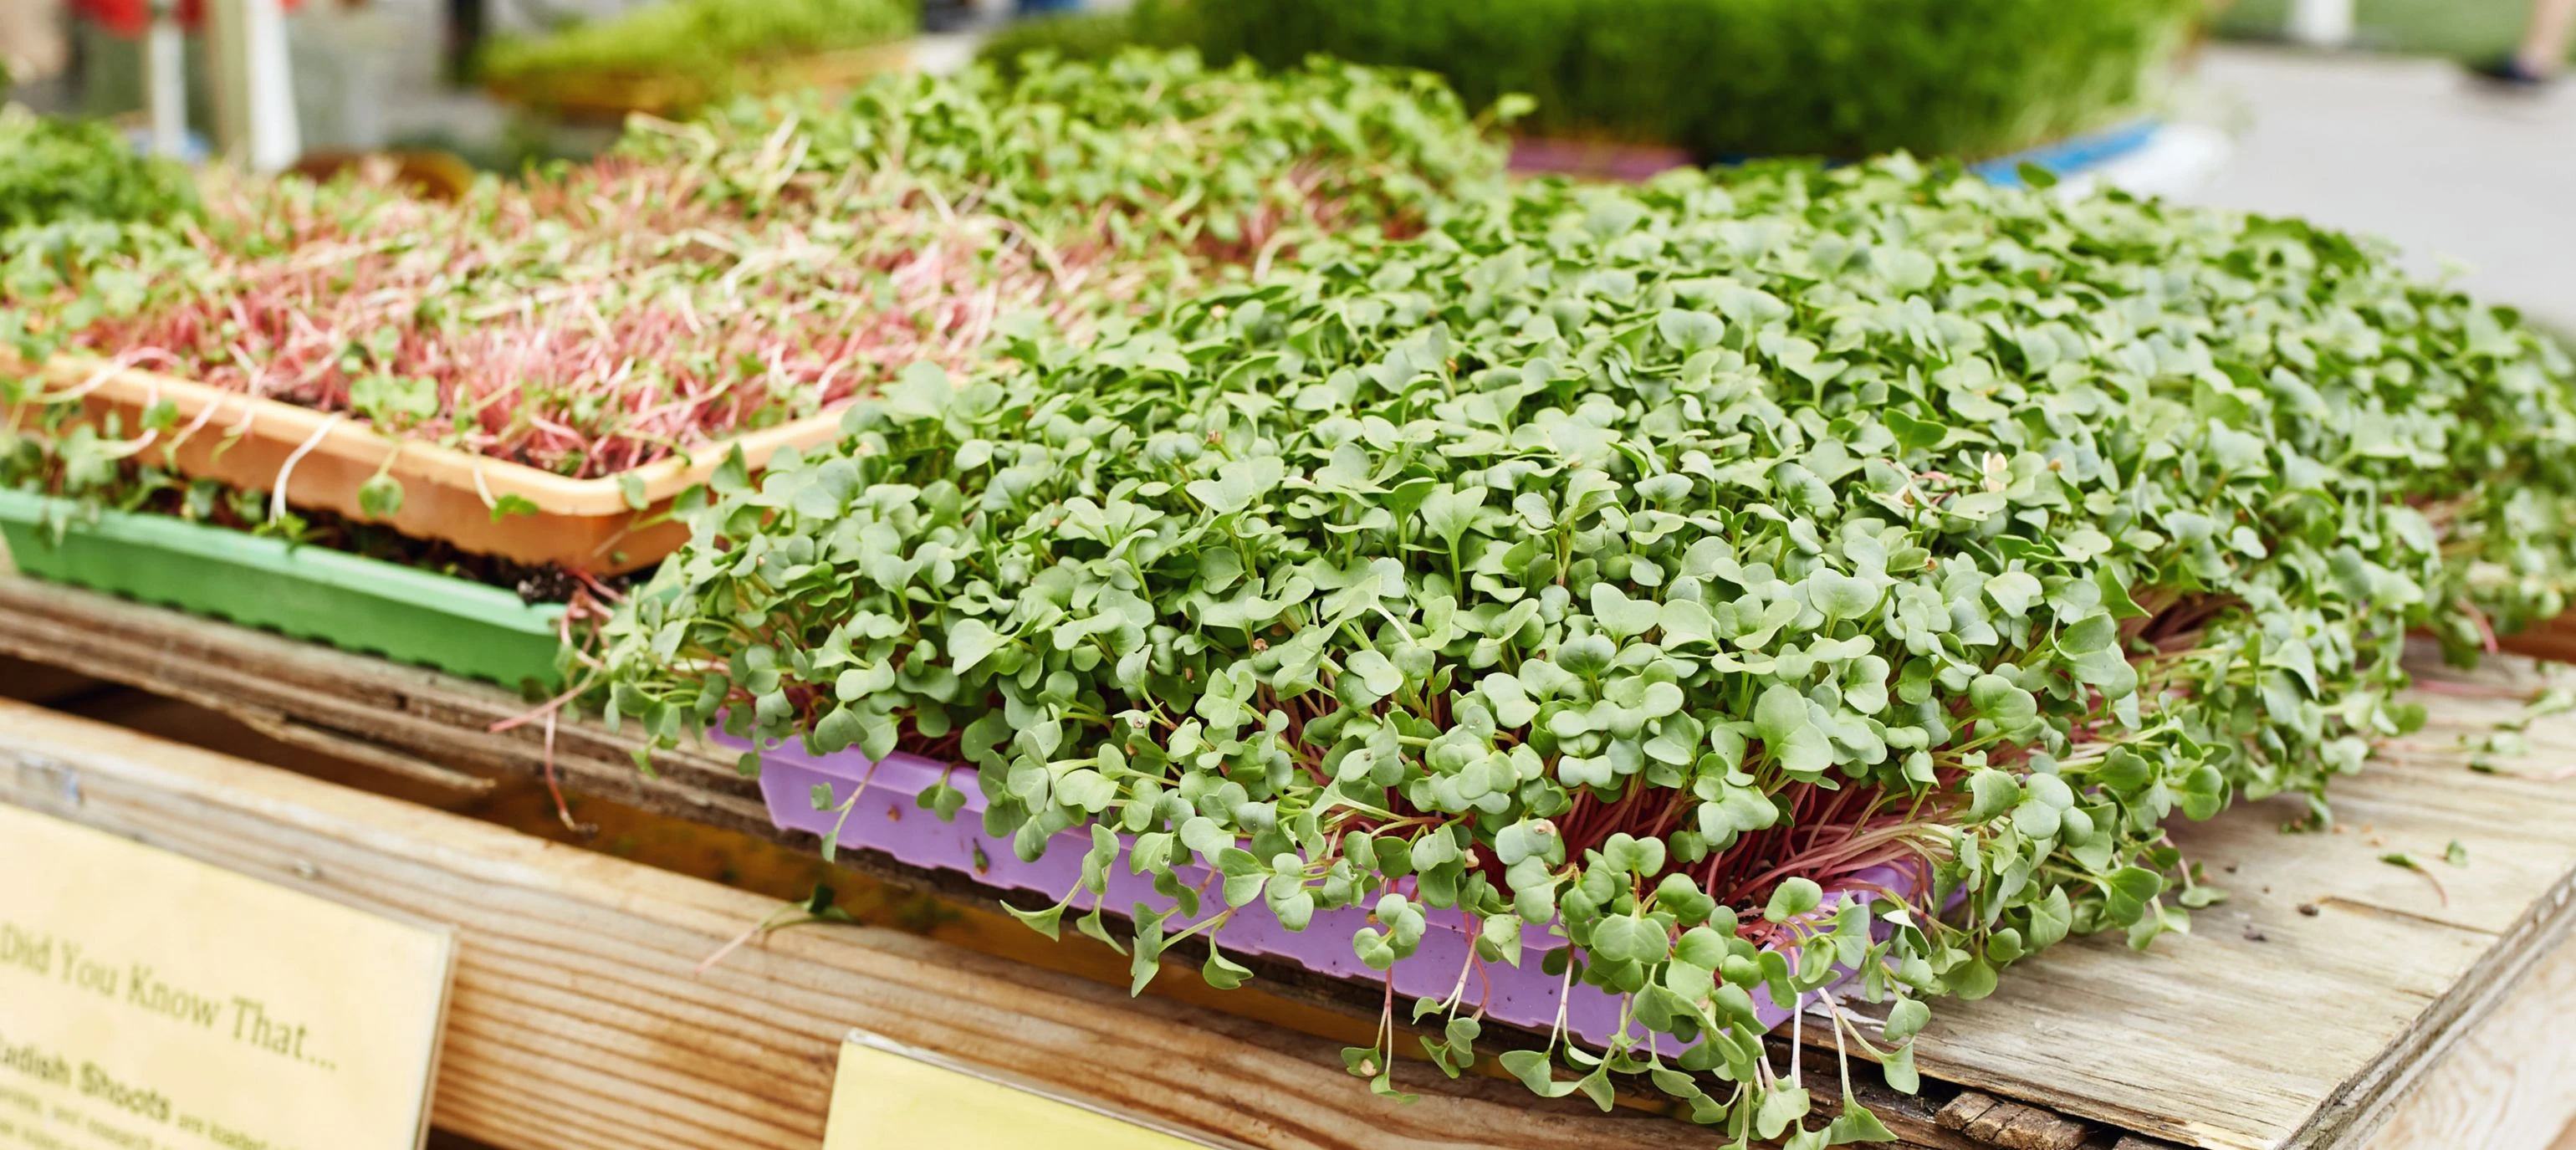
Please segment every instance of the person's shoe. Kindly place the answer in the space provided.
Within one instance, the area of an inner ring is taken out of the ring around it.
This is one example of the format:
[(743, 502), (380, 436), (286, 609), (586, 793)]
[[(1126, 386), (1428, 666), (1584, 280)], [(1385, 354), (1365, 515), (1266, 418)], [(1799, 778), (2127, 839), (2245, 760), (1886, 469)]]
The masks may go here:
[(2492, 84), (2518, 90), (2536, 90), (2552, 82), (2553, 76), (2532, 71), (2516, 55), (2508, 55), (2474, 65), (2470, 69), (2473, 75)]

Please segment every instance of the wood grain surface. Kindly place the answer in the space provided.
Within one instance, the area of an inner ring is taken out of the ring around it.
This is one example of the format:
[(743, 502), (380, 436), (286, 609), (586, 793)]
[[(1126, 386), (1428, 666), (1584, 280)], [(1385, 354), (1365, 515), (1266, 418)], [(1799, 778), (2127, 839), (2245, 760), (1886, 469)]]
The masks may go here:
[(2411, 1093), (2365, 1145), (2371, 1150), (2413, 1150), (2442, 1147), (2475, 1147), (2481, 1150), (2576, 1150), (2576, 1059), (2576, 990), (2576, 943), (2562, 942), (2554, 953), (2511, 990), (2479, 1026), (2423, 1075)]
[[(2192, 1147), (2261, 1148), (2359, 1144), (2541, 959), (2566, 951), (2571, 873), (2576, 873), (2576, 784), (2548, 778), (2576, 760), (2576, 714), (2539, 718), (2526, 733), (2530, 754), (2495, 758), (2493, 774), (2470, 770), (2472, 748), (2543, 686), (2543, 671), (2507, 657), (2472, 675), (2419, 666), (2432, 721), (2333, 787), (2334, 833), (2281, 833), (2305, 808), (2290, 798), (2243, 804), (2208, 823), (2177, 825), (2174, 841), (2232, 896), (2195, 916), (2192, 934), (2162, 938), (2141, 955), (2109, 936), (2074, 941), (2010, 969), (1993, 998), (1939, 1007), (1917, 1057), (1928, 1073)], [(2464, 867), (2443, 860), (2452, 841), (2467, 852)], [(2381, 861), (2400, 852), (2419, 862), (2421, 871)]]

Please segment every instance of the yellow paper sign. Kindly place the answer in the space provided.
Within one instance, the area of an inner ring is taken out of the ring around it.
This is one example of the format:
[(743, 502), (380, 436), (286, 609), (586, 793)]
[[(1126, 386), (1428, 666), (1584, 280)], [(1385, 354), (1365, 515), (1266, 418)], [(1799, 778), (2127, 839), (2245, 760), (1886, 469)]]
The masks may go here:
[(1022, 1150), (1034, 1146), (1055, 1150), (1203, 1150), (1234, 1145), (1181, 1132), (1145, 1119), (1115, 1116), (1105, 1107), (1051, 1091), (1007, 1073), (977, 1068), (863, 1032), (853, 1032), (842, 1047), (828, 1119), (824, 1150)]
[(452, 932), (376, 914), (0, 803), (0, 1150), (413, 1150), (425, 1140), (427, 1103), (452, 966)]

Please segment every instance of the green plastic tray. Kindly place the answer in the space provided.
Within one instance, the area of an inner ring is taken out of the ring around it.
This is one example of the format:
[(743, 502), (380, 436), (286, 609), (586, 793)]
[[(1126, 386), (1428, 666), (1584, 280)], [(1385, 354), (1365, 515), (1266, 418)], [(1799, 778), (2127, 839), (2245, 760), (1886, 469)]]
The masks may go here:
[[(380, 561), (159, 515), (94, 511), (69, 501), (0, 489), (0, 572), (11, 565), (27, 576), (81, 586), (516, 687), (528, 681), (557, 688), (560, 605), (529, 605), (507, 590)], [(53, 523), (70, 524), (57, 541)]]

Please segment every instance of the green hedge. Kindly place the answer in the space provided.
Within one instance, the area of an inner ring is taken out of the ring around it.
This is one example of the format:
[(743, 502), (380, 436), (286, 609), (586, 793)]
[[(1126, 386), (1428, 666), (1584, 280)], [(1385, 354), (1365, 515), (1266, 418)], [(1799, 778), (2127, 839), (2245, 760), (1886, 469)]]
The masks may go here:
[(2007, 152), (2102, 125), (2153, 97), (2160, 71), (2183, 40), (2203, 0), (1225, 0), (1219, 3), (1148, 0), (1129, 16), (1053, 20), (1015, 30), (987, 48), (999, 57), (1046, 45), (1072, 55), (1095, 54), (1119, 38), (1195, 43), (1214, 58), (1245, 54), (1276, 66), (1318, 51), (1363, 62), (1417, 67), (1444, 74), (1472, 107), (1518, 91), (1538, 99), (1526, 129), (1540, 134), (1684, 145), (1708, 159), (1777, 154), (1859, 155), (1895, 150), (1977, 157)]
[(783, 57), (886, 43), (912, 35), (918, 25), (917, 6), (912, 0), (668, 0), (609, 19), (572, 24), (541, 37), (500, 39), (484, 51), (479, 67), (487, 80), (520, 86), (571, 77), (675, 78), (704, 90), (709, 97), (725, 94), (742, 68)]

